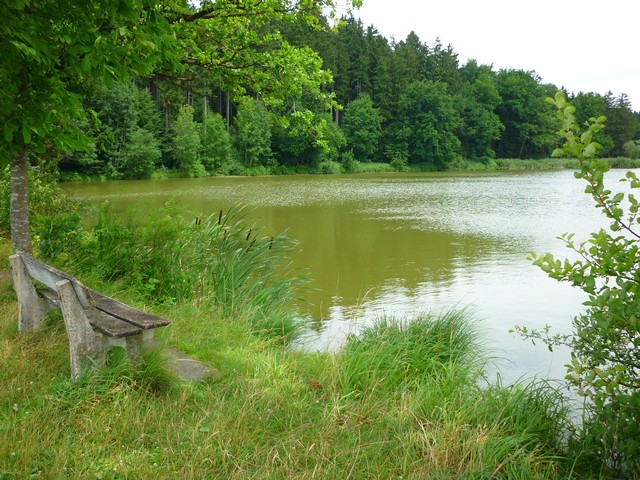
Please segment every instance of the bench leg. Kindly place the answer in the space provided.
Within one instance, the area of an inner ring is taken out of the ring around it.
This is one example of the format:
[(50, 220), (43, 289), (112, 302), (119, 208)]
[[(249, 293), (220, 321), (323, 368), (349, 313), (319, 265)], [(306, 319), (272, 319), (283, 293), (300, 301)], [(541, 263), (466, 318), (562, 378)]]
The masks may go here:
[(156, 344), (153, 339), (154, 333), (153, 329), (149, 330), (144, 330), (138, 335), (127, 337), (127, 344), (126, 349), (128, 354), (132, 359), (139, 358), (143, 348), (153, 348)]
[(22, 332), (35, 330), (43, 321), (50, 308), (46, 299), (39, 297), (30, 279), (20, 255), (15, 254), (9, 258), (12, 271), (13, 284), (18, 300), (18, 330)]
[(140, 362), (142, 353), (142, 348), (146, 345), (145, 340), (144, 331), (140, 334), (119, 338), (115, 338), (100, 334), (97, 335), (100, 343), (100, 349), (98, 353), (94, 358), (96, 360), (96, 364), (101, 365), (105, 364), (107, 353), (115, 347), (122, 348), (128, 360), (134, 363)]
[(72, 285), (68, 280), (62, 280), (56, 284), (59, 292), (62, 313), (69, 341), (71, 372), (72, 381), (77, 381), (83, 368), (94, 364), (102, 357), (102, 343), (97, 341), (96, 336), (91, 326), (82, 306), (79, 301)]
[(103, 344), (105, 353), (114, 347), (118, 347), (123, 349), (125, 353), (128, 357), (133, 358), (139, 354), (140, 350), (140, 334), (119, 338), (115, 338), (102, 335), (103, 339)]

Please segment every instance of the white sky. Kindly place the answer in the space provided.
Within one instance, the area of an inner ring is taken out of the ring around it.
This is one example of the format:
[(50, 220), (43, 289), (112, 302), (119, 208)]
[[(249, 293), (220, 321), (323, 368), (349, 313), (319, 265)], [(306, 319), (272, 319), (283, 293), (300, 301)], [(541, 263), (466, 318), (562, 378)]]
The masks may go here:
[(353, 15), (360, 18), (366, 27), (372, 24), (386, 39), (404, 40), (410, 31), (416, 31), (422, 42), (432, 45), (438, 36), (443, 45), (451, 44), (458, 56), (461, 64), (472, 57), (482, 64), (494, 65), (494, 69), (511, 68), (535, 71), (545, 83), (551, 83), (574, 92), (589, 91), (603, 94), (610, 90), (616, 95), (624, 92), (629, 96), (635, 111), (640, 110), (640, 0), (440, 0), (363, 0), (364, 6)]

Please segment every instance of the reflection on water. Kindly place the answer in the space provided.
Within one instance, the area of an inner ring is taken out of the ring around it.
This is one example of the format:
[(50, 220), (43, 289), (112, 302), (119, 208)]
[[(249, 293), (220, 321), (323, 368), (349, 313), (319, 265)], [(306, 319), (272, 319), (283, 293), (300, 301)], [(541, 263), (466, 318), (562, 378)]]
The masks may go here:
[(65, 184), (69, 192), (92, 201), (108, 200), (122, 206), (145, 201), (157, 208), (172, 199), (192, 215), (213, 214), (238, 202), (254, 208), (252, 215), (270, 234), (285, 231), (300, 241), (301, 251), (294, 257), (295, 265), (308, 273), (312, 284), (303, 309), (313, 321), (304, 339), (305, 348), (337, 348), (349, 333), (357, 333), (358, 329), (381, 315), (406, 316), (421, 312), (470, 307), (478, 316), (490, 355), (502, 359), (501, 368), (507, 380), (535, 374), (562, 378), (568, 352), (548, 352), (544, 346), (535, 347), (507, 332), (516, 324), (539, 328), (548, 323), (559, 330), (568, 330), (571, 317), (581, 311), (582, 293), (547, 278), (526, 259), (529, 252), (551, 252), (565, 257), (567, 253), (556, 236), (570, 230), (582, 238), (603, 224), (578, 180), (568, 171), (508, 174), (413, 174), (192, 179), (114, 182), (99, 184)]

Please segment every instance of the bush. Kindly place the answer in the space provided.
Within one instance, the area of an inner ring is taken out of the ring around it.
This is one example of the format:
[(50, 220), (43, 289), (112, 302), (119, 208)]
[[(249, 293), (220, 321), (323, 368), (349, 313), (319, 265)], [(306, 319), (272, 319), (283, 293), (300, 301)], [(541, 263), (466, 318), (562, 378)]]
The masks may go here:
[[(613, 193), (605, 187), (604, 174), (608, 169), (607, 162), (594, 160), (598, 144), (592, 141), (593, 136), (604, 128), (604, 117), (592, 120), (581, 133), (574, 116), (575, 108), (566, 102), (562, 93), (558, 93), (553, 102), (559, 110), (559, 116), (563, 126), (560, 134), (565, 140), (564, 146), (553, 154), (559, 156), (564, 155), (576, 157), (581, 165), (576, 177), (586, 182), (585, 192), (592, 196), (596, 206), (610, 222), (609, 227), (592, 234), (588, 241), (575, 245), (572, 233), (561, 236), (566, 246), (578, 254), (578, 260), (557, 260), (550, 254), (534, 256), (534, 263), (555, 279), (569, 282), (587, 293), (586, 311), (573, 320), (574, 333), (550, 336), (548, 327), (541, 332), (529, 332), (526, 328), (518, 327), (526, 337), (541, 338), (551, 346), (564, 343), (572, 349), (572, 358), (568, 368), (567, 378), (585, 398), (586, 417), (583, 435), (592, 455), (608, 468), (625, 477), (638, 477), (640, 473), (640, 345), (640, 323), (637, 318), (640, 307), (640, 256), (638, 222), (640, 204), (633, 193)], [(625, 178), (632, 190), (640, 187), (640, 181), (634, 172), (628, 171)]]
[(151, 132), (140, 128), (132, 132), (129, 142), (126, 144), (122, 152), (122, 168), (125, 178), (142, 179), (150, 178), (155, 168), (161, 157), (161, 152), (159, 143)]
[(623, 149), (625, 156), (631, 159), (640, 159), (640, 141), (631, 140), (627, 142), (623, 145)]
[(352, 150), (346, 150), (342, 155), (342, 162), (345, 173), (355, 173), (358, 163), (355, 158), (354, 154)]
[(173, 140), (175, 155), (179, 163), (179, 168), (184, 175), (191, 177), (199, 177), (206, 176), (206, 171), (200, 160), (201, 141), (198, 124), (193, 119), (193, 108), (189, 105), (185, 105), (180, 108), (174, 127), (175, 133)]
[(387, 148), (386, 153), (390, 160), (390, 164), (396, 172), (405, 171), (408, 164), (408, 154), (406, 149), (402, 148), (398, 148), (395, 146), (391, 146)]
[(202, 149), (201, 160), (206, 170), (212, 173), (223, 174), (227, 174), (232, 170), (234, 161), (235, 154), (232, 143), (231, 137), (227, 130), (225, 121), (222, 116), (216, 113), (208, 114), (208, 116), (203, 124), (201, 147)]
[(323, 161), (318, 166), (318, 173), (323, 174), (337, 174), (341, 173), (342, 169), (341, 165), (339, 163), (331, 161)]

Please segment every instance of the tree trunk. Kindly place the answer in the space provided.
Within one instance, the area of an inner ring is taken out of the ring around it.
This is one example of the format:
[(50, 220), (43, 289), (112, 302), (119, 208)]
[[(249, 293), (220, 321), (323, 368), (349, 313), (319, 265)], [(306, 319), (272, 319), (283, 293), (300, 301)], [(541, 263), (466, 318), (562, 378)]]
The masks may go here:
[(229, 133), (231, 127), (231, 123), (230, 102), (230, 94), (231, 93), (227, 92), (226, 97), (226, 114), (227, 126), (227, 130)]
[(33, 253), (30, 231), (29, 204), (28, 168), (29, 164), (28, 157), (29, 151), (28, 146), (25, 145), (21, 153), (11, 159), (10, 170), (11, 174), (10, 179), (11, 185), (10, 208), (11, 239), (13, 250), (31, 254)]

